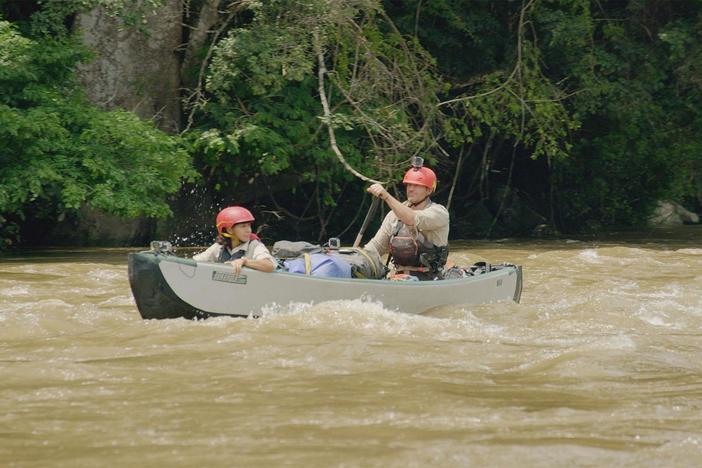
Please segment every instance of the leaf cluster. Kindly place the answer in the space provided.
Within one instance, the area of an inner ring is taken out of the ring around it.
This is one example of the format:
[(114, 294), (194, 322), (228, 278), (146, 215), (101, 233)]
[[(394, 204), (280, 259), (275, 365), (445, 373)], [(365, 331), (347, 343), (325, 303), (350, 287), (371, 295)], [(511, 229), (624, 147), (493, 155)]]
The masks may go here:
[[(430, 151), (436, 140), (434, 133), (437, 129), (436, 92), (443, 85), (434, 72), (434, 60), (415, 42), (406, 40), (383, 15), (379, 2), (360, 0), (338, 2), (277, 0), (269, 2), (250, 2), (249, 11), (254, 17), (247, 26), (233, 28), (215, 45), (206, 83), (207, 101), (203, 102), (198, 118), (199, 125), (188, 135), (198, 166), (215, 188), (235, 193), (251, 177), (269, 181), (282, 174), (300, 181), (292, 190), (310, 201), (320, 219), (324, 225), (337, 207), (340, 194), (349, 183), (360, 185), (338, 162), (330, 146), (327, 125), (334, 130), (338, 146), (349, 164), (366, 176), (395, 182), (413, 154)], [(324, 77), (325, 90), (332, 112), (329, 118), (324, 117), (319, 94), (319, 52), (328, 73)]]
[[(702, 6), (699, 2), (651, 1), (536, 0), (523, 2), (437, 1), (416, 3), (408, 0), (383, 2), (405, 33), (414, 33), (437, 60), (439, 70), (453, 86), (445, 103), (452, 118), (445, 122), (447, 140), (458, 146), (464, 143), (486, 158), (469, 160), (465, 179), (493, 179), (500, 184), (515, 185), (543, 202), (542, 211), (551, 211), (551, 221), (564, 230), (576, 230), (588, 225), (595, 227), (643, 223), (658, 199), (670, 198), (702, 209), (700, 114), (700, 31)], [(515, 173), (529, 174), (531, 178), (509, 179), (505, 161), (513, 161)], [(459, 178), (457, 192), (468, 202), (473, 184), (462, 184)], [(540, 168), (523, 157), (534, 158), (544, 156), (548, 163)]]
[(62, 217), (65, 213), (86, 204), (112, 214), (128, 217), (143, 215), (161, 217), (172, 213), (165, 198), (180, 187), (181, 177), (193, 177), (189, 156), (180, 146), (178, 140), (159, 131), (149, 122), (143, 122), (131, 113), (121, 111), (105, 112), (88, 103), (76, 78), (75, 67), (89, 55), (75, 39), (67, 36), (31, 39), (22, 35), (8, 22), (0, 21), (0, 163), (0, 213), (6, 219), (3, 228), (7, 236), (10, 220), (18, 221), (35, 214), (49, 217), (40, 221), (50, 222)]

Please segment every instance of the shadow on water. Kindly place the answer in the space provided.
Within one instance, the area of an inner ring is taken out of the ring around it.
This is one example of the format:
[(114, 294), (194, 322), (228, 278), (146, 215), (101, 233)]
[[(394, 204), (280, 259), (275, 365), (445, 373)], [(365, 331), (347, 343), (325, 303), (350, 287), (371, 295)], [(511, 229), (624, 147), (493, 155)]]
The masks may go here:
[(468, 239), (452, 239), (450, 243), (452, 250), (467, 248), (489, 248), (494, 250), (509, 249), (516, 247), (525, 247), (569, 249), (577, 249), (599, 247), (611, 247), (620, 246), (650, 248), (666, 250), (680, 248), (702, 248), (702, 224), (700, 225), (689, 225), (651, 228), (643, 230), (637, 229), (609, 231), (594, 234), (566, 235), (558, 237), (530, 238)]
[(6, 252), (0, 253), (0, 263), (58, 263), (71, 262), (92, 263), (109, 264), (113, 265), (126, 264), (127, 257), (128, 253), (142, 251), (148, 247), (121, 248), (101, 248), (97, 247), (83, 248), (79, 247), (67, 248), (47, 248), (14, 250)]
[[(594, 235), (564, 236), (557, 238), (511, 238), (489, 239), (452, 239), (450, 244), (453, 251), (465, 249), (488, 248), (492, 250), (512, 250), (516, 248), (556, 249), (563, 250), (613, 246), (623, 246), (665, 250), (681, 248), (702, 248), (702, 225), (687, 225), (671, 227), (652, 228), (645, 230), (624, 230), (605, 232)], [(103, 263), (116, 265), (125, 263), (128, 253), (147, 250), (149, 246), (122, 248), (81, 247), (49, 247), (30, 249), (14, 249), (0, 253), (0, 263), (7, 262), (18, 263), (27, 262), (34, 263), (39, 261), (52, 263), (73, 262)], [(207, 247), (179, 246), (175, 244), (177, 256), (189, 257)]]

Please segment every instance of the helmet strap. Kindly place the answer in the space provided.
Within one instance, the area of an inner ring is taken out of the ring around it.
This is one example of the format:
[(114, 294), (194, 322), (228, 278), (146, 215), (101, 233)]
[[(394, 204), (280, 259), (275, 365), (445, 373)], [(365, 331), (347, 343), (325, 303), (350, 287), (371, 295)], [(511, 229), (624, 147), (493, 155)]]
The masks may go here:
[(222, 232), (222, 236), (229, 239), (231, 248), (233, 248), (238, 247), (241, 243), (241, 241), (235, 236), (226, 232)]

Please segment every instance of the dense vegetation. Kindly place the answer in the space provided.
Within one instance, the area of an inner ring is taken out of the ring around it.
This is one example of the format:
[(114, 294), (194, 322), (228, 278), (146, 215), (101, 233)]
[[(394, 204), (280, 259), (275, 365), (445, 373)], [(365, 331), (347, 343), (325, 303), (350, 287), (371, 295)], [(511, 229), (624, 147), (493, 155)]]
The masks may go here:
[(26, 225), (26, 230), (41, 230), (70, 214), (75, 214), (82, 204), (113, 214), (129, 218), (141, 215), (162, 217), (172, 213), (165, 196), (178, 190), (182, 180), (195, 176), (189, 157), (176, 140), (126, 111), (104, 112), (88, 102), (83, 93), (75, 71), (77, 63), (89, 59), (88, 51), (59, 25), (48, 23), (46, 17), (38, 14), (35, 18), (14, 25), (0, 19), (0, 236), (6, 245), (18, 239), (20, 226)]
[[(91, 58), (70, 28), (75, 14), (99, 4), (125, 19), (125, 25), (140, 24), (132, 0), (91, 0), (53, 3), (31, 2), (31, 9), (6, 0), (0, 7), (0, 103), (0, 237), (10, 240), (27, 220), (51, 222), (85, 204), (123, 217), (169, 215), (168, 198), (185, 179), (215, 194), (224, 202), (238, 201), (256, 205), (268, 224), (269, 236), (324, 238), (356, 227), (367, 204), (363, 189), (370, 178), (396, 185), (412, 155), (422, 155), (438, 170), (441, 183), (437, 199), (451, 207), (453, 236), (528, 234), (539, 224), (551, 231), (572, 232), (643, 223), (659, 199), (673, 199), (699, 211), (702, 201), (702, 2), (667, 0), (540, 0), (520, 1), (436, 0), (346, 0), (334, 3), (320, 0), (221, 1), (211, 30), (183, 77), (183, 134), (167, 135), (125, 111), (104, 112), (86, 101), (76, 76), (76, 64)], [(184, 17), (195, 21), (211, 0), (195, 0), (184, 3)], [(143, 8), (158, 8), (160, 0), (137, 3)], [(251, 185), (267, 188), (268, 196), (249, 189)]]

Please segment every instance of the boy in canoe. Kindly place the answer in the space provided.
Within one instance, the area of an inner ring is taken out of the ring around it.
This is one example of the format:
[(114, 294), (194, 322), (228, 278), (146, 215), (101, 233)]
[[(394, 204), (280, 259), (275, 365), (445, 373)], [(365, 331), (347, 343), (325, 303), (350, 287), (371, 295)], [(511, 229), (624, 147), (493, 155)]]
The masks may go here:
[(437, 179), (433, 170), (422, 166), (423, 162), (422, 158), (416, 158), (412, 168), (405, 173), (403, 183), (406, 187), (407, 200), (402, 202), (395, 198), (381, 184), (373, 184), (366, 191), (383, 200), (391, 210), (385, 217), (379, 230), (364, 248), (381, 256), (389, 253), (397, 273), (409, 274), (423, 280), (440, 279), (448, 254), (449, 214), (445, 207), (431, 201), (430, 196), (436, 189)]
[(216, 218), (216, 226), (218, 233), (217, 241), (205, 251), (193, 256), (194, 261), (228, 263), (233, 265), (235, 275), (239, 274), (243, 266), (265, 272), (271, 272), (276, 268), (277, 263), (263, 243), (259, 239), (257, 235), (252, 232), (252, 223), (255, 219), (248, 209), (238, 206), (229, 206), (220, 211)]

